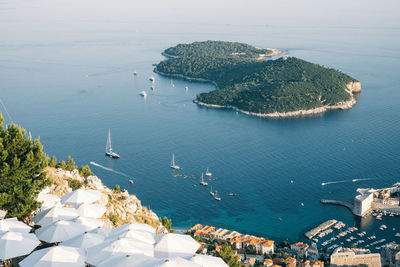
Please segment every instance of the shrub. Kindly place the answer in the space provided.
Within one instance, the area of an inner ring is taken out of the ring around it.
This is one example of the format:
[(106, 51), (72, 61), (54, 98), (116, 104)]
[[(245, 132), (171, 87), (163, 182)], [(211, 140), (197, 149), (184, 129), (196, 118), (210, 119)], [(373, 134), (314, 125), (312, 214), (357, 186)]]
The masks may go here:
[(84, 184), (83, 183), (83, 182), (80, 181), (76, 179), (70, 179), (66, 180), (68, 181), (69, 188), (70, 186), (73, 191), (80, 189)]

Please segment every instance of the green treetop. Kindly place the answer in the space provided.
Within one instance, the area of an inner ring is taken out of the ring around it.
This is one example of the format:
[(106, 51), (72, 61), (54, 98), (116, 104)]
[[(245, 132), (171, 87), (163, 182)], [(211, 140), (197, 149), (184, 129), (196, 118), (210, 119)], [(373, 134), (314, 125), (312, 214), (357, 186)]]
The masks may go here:
[(0, 113), (0, 208), (8, 211), (7, 217), (20, 217), (30, 215), (32, 211), (40, 207), (40, 203), (36, 201), (38, 193), (49, 183), (43, 170), (45, 166), (45, 155), (41, 144), (39, 138), (34, 140), (30, 137), (26, 138), (26, 130), (14, 124), (9, 125), (5, 130), (3, 126), (3, 118)]

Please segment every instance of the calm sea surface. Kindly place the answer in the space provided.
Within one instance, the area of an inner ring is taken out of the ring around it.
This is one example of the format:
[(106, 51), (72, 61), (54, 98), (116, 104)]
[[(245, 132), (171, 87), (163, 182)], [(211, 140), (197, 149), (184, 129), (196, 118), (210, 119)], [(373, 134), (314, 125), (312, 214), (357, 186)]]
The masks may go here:
[[(361, 227), (370, 233), (394, 241), (394, 232), (400, 232), (400, 218), (386, 217), (381, 222), (371, 218), (358, 220), (345, 208), (320, 204), (320, 198), (351, 200), (357, 187), (387, 187), (400, 180), (400, 74), (400, 29), (395, 27), (344, 27), (261, 25), (238, 25), (218, 23), (166, 23), (135, 20), (94, 20), (68, 24), (67, 14), (51, 23), (46, 16), (24, 18), (24, 14), (42, 7), (36, 6), (22, 8), (4, 0), (0, 10), (0, 97), (12, 118), (6, 116), (4, 106), (0, 106), (6, 122), (14, 121), (29, 130), (34, 137), (39, 136), (47, 154), (64, 159), (70, 154), (80, 166), (91, 161), (125, 174), (131, 178), (91, 165), (92, 169), (110, 188), (117, 184), (134, 194), (159, 215), (171, 217), (175, 228), (187, 228), (196, 223), (209, 224), (277, 239), (303, 240), (303, 233), (321, 222), (333, 218)], [(192, 101), (198, 93), (213, 90), (213, 85), (176, 80), (172, 80), (154, 74), (152, 65), (164, 59), (161, 53), (165, 48), (184, 42), (192, 42), (197, 40), (222, 40), (246, 42), (258, 47), (270, 47), (288, 50), (289, 55), (341, 70), (361, 81), (363, 90), (356, 106), (351, 110), (333, 112), (310, 118), (276, 120), (251, 117), (228, 110), (210, 109), (196, 106)], [(217, 203), (209, 194), (209, 188), (199, 187), (199, 177), (208, 166), (214, 176), (209, 182), (223, 200)], [(121, 159), (113, 160), (104, 156), (106, 136), (110, 127), (114, 150), (121, 155)], [(169, 167), (172, 153), (183, 170), (174, 172)], [(150, 91), (150, 75), (156, 76), (155, 91)], [(384, 222), (389, 229), (381, 233), (377, 228)], [(174, 177), (174, 174), (194, 175), (194, 178)], [(141, 90), (148, 91), (147, 100), (139, 95)], [(321, 182), (342, 181), (321, 187)], [(350, 181), (356, 178), (369, 179), (355, 183)], [(238, 193), (236, 197), (228, 196), (230, 192)], [(136, 182), (132, 185), (127, 181), (132, 178)], [(132, 75), (133, 70), (137, 70), (137, 77)]]

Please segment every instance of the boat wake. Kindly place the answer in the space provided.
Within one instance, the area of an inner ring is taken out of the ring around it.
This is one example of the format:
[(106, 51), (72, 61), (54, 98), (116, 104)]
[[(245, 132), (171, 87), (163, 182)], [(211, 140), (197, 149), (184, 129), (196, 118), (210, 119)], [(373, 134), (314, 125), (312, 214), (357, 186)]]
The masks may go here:
[(331, 184), (335, 184), (349, 182), (351, 181), (347, 180), (340, 180), (342, 181), (338, 181), (324, 182), (320, 184), (323, 186)]
[(337, 181), (325, 182), (321, 183), (322, 186), (329, 185), (329, 184), (333, 184), (342, 183), (351, 182), (356, 183), (354, 182), (363, 181), (374, 180), (377, 178), (373, 179), (375, 178), (356, 178), (358, 179), (346, 180)]
[(376, 180), (373, 178), (359, 178), (357, 179), (353, 179), (352, 182), (365, 181), (372, 180)]
[(90, 164), (92, 165), (103, 169), (117, 174), (127, 177), (131, 177), (130, 176), (124, 173), (117, 171), (116, 171), (112, 169), (101, 165), (95, 162), (91, 161)]

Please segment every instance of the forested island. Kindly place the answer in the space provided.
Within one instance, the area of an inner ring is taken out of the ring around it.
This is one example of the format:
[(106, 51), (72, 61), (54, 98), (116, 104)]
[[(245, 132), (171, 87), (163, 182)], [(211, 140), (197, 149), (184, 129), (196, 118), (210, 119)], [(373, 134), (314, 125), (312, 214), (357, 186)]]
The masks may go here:
[(200, 81), (213, 82), (217, 88), (211, 92), (198, 94), (194, 102), (200, 105), (221, 108), (232, 108), (249, 115), (265, 117), (284, 117), (320, 113), (324, 112), (330, 109), (350, 109), (356, 102), (352, 94), (361, 92), (361, 85), (357, 80), (337, 70), (312, 63), (293, 57), (282, 57), (275, 60), (264, 60), (268, 57), (282, 53), (282, 51), (268, 48), (264, 49), (254, 47), (250, 45), (236, 42), (208, 41), (186, 44), (182, 44), (166, 49), (162, 54), (168, 58), (156, 65), (155, 72), (162, 75)]

